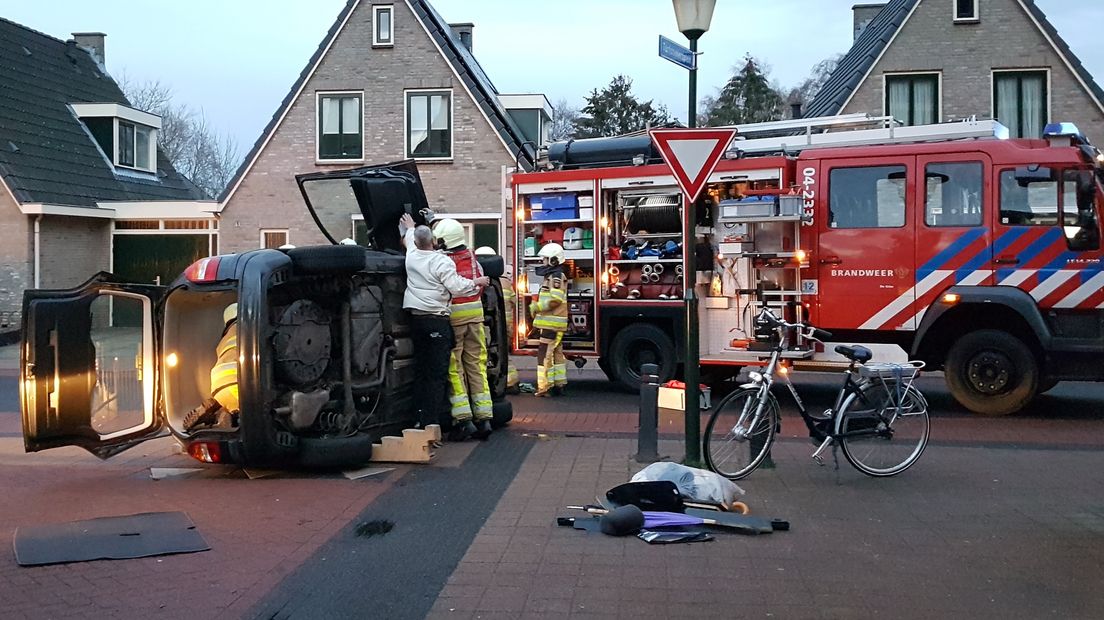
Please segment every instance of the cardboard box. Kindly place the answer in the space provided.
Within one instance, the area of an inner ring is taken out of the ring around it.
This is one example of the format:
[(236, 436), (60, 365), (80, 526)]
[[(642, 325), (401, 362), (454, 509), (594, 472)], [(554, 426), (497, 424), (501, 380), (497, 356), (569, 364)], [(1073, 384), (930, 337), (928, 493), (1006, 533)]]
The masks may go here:
[[(685, 411), (685, 395), (683, 389), (659, 386), (658, 406), (662, 409), (672, 409), (681, 411)], [(700, 408), (704, 410), (711, 408), (710, 397), (710, 389), (707, 387), (702, 389), (700, 397)]]

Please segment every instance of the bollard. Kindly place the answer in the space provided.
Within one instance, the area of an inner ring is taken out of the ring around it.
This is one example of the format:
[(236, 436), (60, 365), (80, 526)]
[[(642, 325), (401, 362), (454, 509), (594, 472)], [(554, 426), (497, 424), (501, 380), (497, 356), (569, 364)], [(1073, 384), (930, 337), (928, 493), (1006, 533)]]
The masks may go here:
[(642, 364), (641, 369), (641, 378), (638, 435), (638, 450), (634, 460), (640, 463), (651, 463), (660, 460), (657, 449), (658, 435), (658, 395), (659, 391), (658, 376), (658, 366), (654, 364)]

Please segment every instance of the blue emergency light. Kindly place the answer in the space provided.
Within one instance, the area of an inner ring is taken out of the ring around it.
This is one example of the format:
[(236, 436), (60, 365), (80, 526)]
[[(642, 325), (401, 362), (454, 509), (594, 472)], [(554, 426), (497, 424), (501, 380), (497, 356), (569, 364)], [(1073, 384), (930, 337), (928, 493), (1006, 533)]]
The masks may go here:
[(1060, 122), (1058, 123), (1051, 123), (1046, 125), (1043, 131), (1043, 138), (1050, 140), (1057, 138), (1069, 138), (1073, 144), (1088, 144), (1089, 142), (1073, 122)]

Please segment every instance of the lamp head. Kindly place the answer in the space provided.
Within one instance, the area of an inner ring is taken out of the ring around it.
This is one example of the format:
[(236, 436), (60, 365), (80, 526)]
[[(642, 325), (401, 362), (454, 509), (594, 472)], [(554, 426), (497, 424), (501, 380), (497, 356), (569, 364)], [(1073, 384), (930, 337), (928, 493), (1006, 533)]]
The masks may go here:
[(701, 37), (709, 28), (715, 6), (717, 0), (672, 0), (673, 5), (679, 30), (690, 40), (695, 40)]

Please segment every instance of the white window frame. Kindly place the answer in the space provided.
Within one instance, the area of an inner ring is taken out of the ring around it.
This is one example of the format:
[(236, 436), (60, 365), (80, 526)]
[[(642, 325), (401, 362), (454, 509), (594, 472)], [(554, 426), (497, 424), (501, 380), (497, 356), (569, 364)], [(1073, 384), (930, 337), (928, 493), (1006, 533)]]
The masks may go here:
[[(316, 91), (314, 123), (315, 133), (315, 164), (322, 165), (365, 162), (365, 104), (364, 91), (339, 90), (337, 91)], [(357, 158), (347, 158), (341, 159), (321, 157), (321, 97), (344, 96), (358, 96), (361, 104), (360, 113), (361, 157)]]
[(937, 124), (943, 122), (943, 74), (942, 70), (918, 70), (914, 71), (887, 72), (882, 74), (882, 90), (881, 94), (882, 102), (882, 116), (889, 116), (887, 96), (888, 78), (892, 77), (907, 76), (924, 76), (937, 75), (937, 115), (935, 121)]
[(259, 230), (259, 249), (266, 249), (265, 238), (267, 234), (282, 233), (284, 236), (284, 243), (280, 245), (286, 245), (290, 243), (290, 230), (285, 228), (280, 229), (274, 228), (263, 228)]
[[(393, 5), (373, 5), (372, 9), (372, 19), (373, 47), (393, 47), (395, 36), (395, 22), (394, 18), (395, 14)], [(379, 25), (379, 15), (385, 12), (389, 14), (390, 22), (390, 40), (385, 40), (378, 38), (379, 32), (378, 23)]]
[[(403, 89), (403, 122), (402, 129), (403, 133), (404, 157), (410, 158), (420, 162), (438, 162), (449, 163), (453, 161), (456, 155), (455, 150), (455, 133), (456, 123), (454, 90), (450, 88), (421, 88), (417, 89)], [(445, 93), (449, 95), (450, 106), (449, 111), (449, 157), (416, 157), (411, 154), (409, 140), (409, 95), (419, 93)]]
[[(156, 173), (157, 167), (157, 139), (158, 129), (154, 127), (130, 120), (113, 117), (113, 164), (117, 167), (151, 173)], [(119, 130), (121, 122), (135, 127), (134, 141), (135, 161), (133, 165), (120, 163), (120, 149)], [(137, 131), (139, 127), (147, 129), (150, 135), (148, 150), (148, 155), (150, 167), (144, 168), (137, 165)]]
[(1050, 67), (1030, 67), (1010, 68), (1006, 67), (998, 69), (992, 69), (990, 75), (990, 84), (989, 88), (991, 101), (990, 104), (990, 118), (996, 119), (996, 96), (995, 92), (996, 74), (1003, 73), (1045, 72), (1046, 76), (1046, 116), (1044, 120), (1044, 125), (1049, 122), (1052, 117), (1052, 102), (1053, 98), (1052, 79), (1052, 73)]
[(978, 23), (980, 20), (980, 4), (979, 0), (965, 0), (968, 1), (972, 1), (973, 7), (973, 14), (969, 17), (959, 18), (958, 13), (959, 3), (964, 0), (952, 0), (951, 5), (953, 23)]

